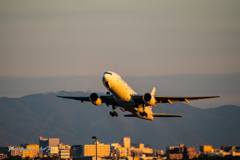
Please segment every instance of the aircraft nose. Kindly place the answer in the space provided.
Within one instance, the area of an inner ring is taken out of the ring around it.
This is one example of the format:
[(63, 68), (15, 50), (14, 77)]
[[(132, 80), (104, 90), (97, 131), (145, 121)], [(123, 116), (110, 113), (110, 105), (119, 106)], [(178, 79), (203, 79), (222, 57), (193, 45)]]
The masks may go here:
[(104, 81), (102, 82), (107, 82), (111, 80), (112, 74), (109, 72), (104, 72), (102, 80)]

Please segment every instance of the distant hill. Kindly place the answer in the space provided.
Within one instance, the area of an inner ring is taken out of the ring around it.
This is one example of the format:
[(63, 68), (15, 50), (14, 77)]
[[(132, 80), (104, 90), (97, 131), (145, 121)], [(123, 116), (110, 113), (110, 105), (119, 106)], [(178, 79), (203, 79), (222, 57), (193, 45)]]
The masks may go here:
[[(30, 95), (19, 98), (8, 98), (4, 97), (0, 98), (0, 146), (18, 145), (28, 143), (38, 143), (39, 135), (41, 131), (43, 137), (57, 137), (64, 141), (64, 143), (71, 145), (80, 144), (92, 143), (92, 135), (97, 136), (100, 142), (109, 143), (116, 142), (121, 143), (121, 139), (125, 136), (129, 136), (132, 143), (145, 143), (156, 149), (158, 148), (163, 149), (168, 146), (173, 145), (177, 145), (184, 142), (186, 145), (195, 147), (197, 142), (201, 145), (210, 144), (217, 148), (224, 144), (228, 146), (233, 145), (240, 145), (240, 107), (231, 105), (208, 109), (200, 109), (189, 105), (185, 103), (164, 104), (160, 104), (152, 111), (158, 112), (178, 114), (182, 114), (183, 118), (155, 118), (153, 122), (136, 118), (128, 118), (123, 116), (125, 113), (118, 109), (119, 117), (112, 118), (109, 113), (112, 109), (103, 104), (99, 106), (95, 106), (89, 102), (83, 103), (79, 101), (57, 98), (55, 93), (40, 94)], [(89, 95), (89, 93), (77, 92), (59, 92), (58, 95), (77, 95), (82, 96)]]

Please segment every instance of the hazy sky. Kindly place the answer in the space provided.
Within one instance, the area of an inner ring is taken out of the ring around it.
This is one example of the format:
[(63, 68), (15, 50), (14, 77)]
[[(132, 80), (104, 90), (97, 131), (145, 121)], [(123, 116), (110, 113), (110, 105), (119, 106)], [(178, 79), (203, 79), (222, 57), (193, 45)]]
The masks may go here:
[[(177, 96), (190, 95), (194, 96), (205, 95), (222, 95), (221, 100), (211, 100), (211, 104), (216, 107), (225, 104), (240, 104), (239, 96), (240, 76), (240, 1), (222, 1), (216, 0), (208, 1), (161, 1), (157, 0), (143, 1), (139, 0), (135, 1), (124, 0), (118, 1), (107, 0), (95, 1), (44, 1), (19, 1), (1, 0), (0, 5), (0, 96), (14, 97), (43, 92), (67, 90), (68, 83), (72, 91), (79, 87), (80, 91), (84, 85), (87, 89), (104, 90), (101, 80), (103, 72), (109, 70), (114, 71), (127, 80), (127, 82), (141, 93), (150, 92), (153, 87), (157, 87), (157, 95), (173, 95)], [(209, 107), (210, 101), (199, 101), (201, 105), (205, 102)], [(144, 76), (153, 76), (146, 79)], [(85, 75), (95, 75), (94, 77)]]
[(240, 72), (240, 1), (221, 1), (217, 0), (207, 1), (161, 1), (157, 0), (143, 1), (130, 1), (126, 0), (116, 1), (107, 0), (95, 1), (47, 1), (43, 0), (39, 1), (17, 1), (1, 0), (0, 5), (0, 76), (42, 76), (44, 77), (62, 75), (60, 76), (79, 75), (100, 75), (107, 70), (111, 70), (116, 72), (123, 76), (128, 76), (132, 75), (137, 76), (191, 73), (213, 73), (215, 74)]

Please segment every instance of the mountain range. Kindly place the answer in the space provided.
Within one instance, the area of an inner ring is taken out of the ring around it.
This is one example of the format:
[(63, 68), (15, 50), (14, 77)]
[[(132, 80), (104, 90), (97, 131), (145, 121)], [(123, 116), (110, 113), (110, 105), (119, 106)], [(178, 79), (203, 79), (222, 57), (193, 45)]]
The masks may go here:
[(56, 95), (71, 95), (86, 96), (91, 93), (79, 92), (66, 92), (62, 91), (57, 93), (45, 93), (29, 95), (19, 98), (14, 98), (0, 97), (0, 146), (10, 146), (28, 143), (38, 143), (40, 132), (44, 138), (49, 138), (53, 137), (60, 138), (63, 143), (72, 145), (93, 143), (92, 136), (97, 136), (99, 141), (103, 143), (121, 143), (121, 139), (126, 136), (131, 138), (131, 143), (142, 143), (150, 145), (153, 149), (164, 149), (168, 146), (177, 145), (183, 142), (185, 145), (194, 147), (202, 145), (213, 145), (214, 148), (219, 148), (224, 144), (228, 146), (235, 145), (240, 146), (240, 106), (226, 105), (216, 108), (202, 109), (191, 106), (186, 103), (160, 104), (153, 108), (153, 112), (159, 112), (173, 114), (180, 114), (184, 117), (172, 118), (159, 118), (155, 117), (154, 121), (150, 121), (129, 117), (123, 117), (125, 113), (118, 109), (116, 110), (119, 114), (119, 117), (112, 117), (108, 114), (112, 109), (104, 104), (96, 106), (89, 102), (82, 103), (79, 101), (57, 98)]

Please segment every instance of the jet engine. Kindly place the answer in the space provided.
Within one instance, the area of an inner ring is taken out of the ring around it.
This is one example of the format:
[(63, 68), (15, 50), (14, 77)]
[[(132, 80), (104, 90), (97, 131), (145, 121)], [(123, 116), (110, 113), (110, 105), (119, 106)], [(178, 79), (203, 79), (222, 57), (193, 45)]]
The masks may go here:
[(154, 97), (154, 96), (149, 93), (145, 93), (143, 96), (143, 100), (146, 105), (149, 106), (153, 106), (151, 105), (155, 106), (156, 105), (156, 101)]
[(89, 98), (91, 102), (95, 105), (99, 105), (103, 102), (102, 101), (100, 97), (97, 93), (92, 93)]

